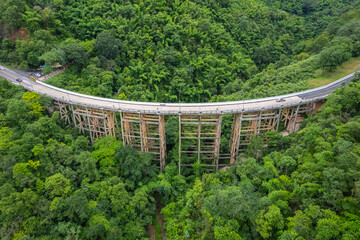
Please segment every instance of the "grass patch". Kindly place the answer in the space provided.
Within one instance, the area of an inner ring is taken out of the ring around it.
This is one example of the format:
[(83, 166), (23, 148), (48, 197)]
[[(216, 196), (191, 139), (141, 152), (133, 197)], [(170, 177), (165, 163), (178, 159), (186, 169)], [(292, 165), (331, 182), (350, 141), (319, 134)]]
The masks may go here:
[(67, 75), (65, 73), (65, 72), (58, 74), (52, 77), (47, 79), (46, 81), (45, 79), (45, 83), (56, 86), (60, 84), (57, 84), (57, 83), (62, 81), (63, 76)]
[(352, 58), (333, 71), (331, 72), (324, 71), (321, 69), (317, 69), (315, 72), (314, 78), (309, 79), (308, 78), (307, 83), (310, 87), (314, 88), (326, 85), (337, 80), (350, 74), (354, 72), (360, 68), (360, 57), (355, 57), (357, 58)]

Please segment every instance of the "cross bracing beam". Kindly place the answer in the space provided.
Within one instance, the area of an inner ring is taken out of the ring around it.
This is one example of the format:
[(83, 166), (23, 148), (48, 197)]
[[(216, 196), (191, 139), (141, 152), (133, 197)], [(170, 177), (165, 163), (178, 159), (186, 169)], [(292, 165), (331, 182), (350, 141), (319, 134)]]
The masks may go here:
[(158, 162), (158, 167), (163, 171), (165, 166), (166, 154), (165, 126), (165, 117), (162, 115), (150, 115), (129, 113), (125, 113), (121, 112), (121, 124), (123, 144), (129, 146), (142, 152), (150, 153), (154, 155), (154, 160)]
[(204, 166), (212, 166), (218, 169), (219, 165), (219, 158), (221, 130), (222, 115), (184, 115), (180, 115), (179, 118), (179, 173), (181, 173), (181, 167), (189, 166), (194, 163), (201, 164)]
[(236, 158), (240, 152), (245, 151), (246, 146), (250, 144), (250, 141), (253, 136), (259, 135), (271, 130), (276, 130), (278, 126), (280, 119), (280, 115), (279, 111), (259, 111), (261, 112), (235, 114), (234, 117), (231, 137), (230, 142), (230, 164), (235, 164)]
[(89, 132), (92, 144), (96, 138), (100, 138), (106, 135), (113, 136), (115, 137), (118, 131), (118, 126), (116, 118), (116, 112), (108, 111), (101, 109), (94, 109), (86, 107), (78, 106), (71, 105), (72, 116), (75, 127), (79, 128), (79, 131), (83, 133), (86, 131)]

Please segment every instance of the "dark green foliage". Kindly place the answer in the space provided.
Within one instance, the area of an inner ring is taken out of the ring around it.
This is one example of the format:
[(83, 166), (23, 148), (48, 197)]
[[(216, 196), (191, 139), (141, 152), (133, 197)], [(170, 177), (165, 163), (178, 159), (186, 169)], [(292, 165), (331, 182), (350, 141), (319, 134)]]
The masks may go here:
[(351, 53), (349, 51), (348, 52), (344, 46), (332, 46), (321, 51), (320, 54), (320, 66), (324, 69), (329, 69), (330, 71), (341, 65), (341, 64), (347, 60), (351, 57)]
[(105, 31), (98, 34), (96, 40), (95, 46), (94, 46), (97, 51), (97, 55), (101, 57), (104, 57), (108, 59), (113, 59), (117, 57), (119, 55), (121, 46), (119, 40), (116, 39), (112, 33), (108, 31)]
[(360, 154), (359, 147), (359, 126), (360, 87), (359, 83), (352, 83), (350, 87), (341, 88), (331, 95), (321, 111), (313, 118), (308, 119), (306, 126), (292, 137), (272, 137), (278, 141), (289, 141), (289, 147), (273, 146), (269, 149), (263, 149), (260, 136), (255, 139), (248, 150), (248, 155), (239, 156), (237, 165), (226, 171), (221, 171), (214, 174), (204, 174), (201, 180), (197, 179), (193, 185), (182, 198), (173, 203), (168, 204), (162, 211), (165, 215), (167, 236), (173, 239), (189, 238), (194, 239), (228, 239), (223, 236), (232, 236), (231, 239), (339, 239), (343, 238), (356, 239), (360, 236), (359, 228), (360, 224), (359, 218), (360, 200), (354, 193), (358, 191), (358, 185), (360, 168), (359, 161)]
[[(121, 142), (112, 137), (104, 137), (91, 146), (87, 136), (79, 136), (78, 130), (67, 126), (60, 120), (58, 111), (48, 117), (43, 107), (53, 108), (49, 99), (29, 93), (0, 79), (0, 239), (139, 239), (148, 238), (147, 226), (153, 222), (156, 207), (163, 207), (167, 239), (360, 239), (360, 162), (360, 87), (359, 82), (338, 90), (330, 96), (320, 112), (306, 120), (302, 129), (298, 133), (285, 137), (273, 132), (253, 138), (246, 152), (237, 158), (237, 164), (229, 169), (211, 174), (202, 174), (200, 165), (194, 165), (193, 174), (178, 175), (177, 158), (178, 118), (169, 118), (166, 125), (168, 157), (164, 173), (159, 173), (151, 156), (123, 146)], [(43, 71), (51, 72), (58, 64), (71, 66), (66, 72), (49, 80), (50, 84), (86, 94), (130, 100), (180, 102), (220, 101), (273, 96), (307, 89), (306, 80), (312, 77), (319, 67), (331, 70), (352, 56), (360, 56), (359, 0), (276, 0), (254, 0), (126, 1), (100, 1), (50, 0), (44, 1), (0, 0), (0, 61), (23, 68), (37, 68), (44, 63), (48, 66)], [(232, 114), (223, 118), (222, 150), (227, 150), (231, 128)]]
[[(56, 111), (50, 118), (42, 112), (35, 114), (36, 109), (28, 107), (22, 95), (31, 96), (20, 89), (0, 80), (2, 96), (0, 142), (0, 226), (2, 239), (10, 239), (15, 237), (52, 239), (57, 238), (115, 238), (136, 239), (148, 237), (147, 226), (153, 222), (156, 205), (162, 202), (165, 221), (166, 237), (172, 239), (230, 239), (287, 239), (297, 237), (307, 239), (334, 239), (343, 238), (356, 239), (360, 237), (360, 187), (359, 183), (360, 133), (359, 111), (360, 107), (360, 83), (352, 83), (329, 96), (327, 102), (315, 116), (306, 120), (305, 127), (295, 134), (285, 137), (273, 132), (252, 139), (246, 153), (239, 156), (237, 164), (229, 169), (210, 174), (201, 174), (200, 169), (195, 176), (179, 176), (176, 164), (176, 147), (169, 155), (164, 173), (159, 173), (150, 156), (125, 147), (113, 137), (104, 137), (91, 146), (87, 137), (78, 135), (76, 130), (69, 128), (64, 129)], [(176, 129), (176, 123), (170, 120), (168, 126)], [(176, 138), (170, 140), (168, 144), (176, 144)], [(38, 104), (36, 96), (31, 104)], [(268, 142), (265, 148), (264, 137)]]
[[(14, 2), (2, 0), (0, 4), (4, 14), (0, 16), (0, 60), (24, 68), (36, 68), (46, 63), (45, 73), (51, 72), (56, 66), (69, 64), (73, 66), (63, 75), (50, 80), (49, 83), (71, 90), (93, 95), (139, 101), (198, 102), (230, 100), (241, 98), (240, 94), (231, 95), (235, 92), (245, 91), (245, 98), (268, 96), (277, 93), (286, 93), (308, 89), (304, 81), (312, 76), (316, 68), (320, 66), (332, 69), (349, 57), (342, 49), (335, 51), (335, 57), (325, 56), (325, 60), (320, 64), (313, 62), (310, 68), (300, 66), (308, 63), (296, 63), (332, 46), (343, 45), (352, 56), (359, 56), (359, 23), (358, 0), (338, 1), (269, 1), (265, 0), (227, 1), (152, 1), (148, 0), (134, 1), (104, 1), (100, 2), (74, 1), (26, 1), (18, 0)], [(281, 81), (263, 79), (266, 74), (277, 76), (273, 72), (281, 69)], [(264, 84), (259, 78), (265, 80)]]
[(225, 91), (229, 95), (224, 98), (219, 101), (230, 101), (244, 99), (252, 99), (279, 95), (289, 93), (289, 88), (293, 92), (301, 91), (307, 88), (306, 80), (312, 77), (318, 63), (318, 56), (313, 56), (303, 61), (276, 69), (270, 67), (255, 76), (244, 83), (240, 83), (236, 82), (228, 84)]
[(52, 239), (61, 238), (79, 238), (83, 239), (104, 238), (118, 238), (135, 239), (147, 237), (146, 226), (151, 223), (155, 207), (152, 195), (157, 185), (151, 181), (156, 181), (157, 169), (153, 163), (150, 155), (141, 154), (129, 148), (123, 148), (121, 143), (114, 138), (106, 137), (99, 140), (93, 146), (89, 146), (89, 138), (82, 136), (78, 136), (78, 131), (71, 128), (63, 128), (57, 112), (53, 113), (52, 117), (36, 114), (25, 102), (22, 89), (13, 85), (9, 85), (7, 81), (0, 79), (1, 104), (0, 114), (1, 118), (0, 137), (0, 239), (11, 239), (15, 237)]

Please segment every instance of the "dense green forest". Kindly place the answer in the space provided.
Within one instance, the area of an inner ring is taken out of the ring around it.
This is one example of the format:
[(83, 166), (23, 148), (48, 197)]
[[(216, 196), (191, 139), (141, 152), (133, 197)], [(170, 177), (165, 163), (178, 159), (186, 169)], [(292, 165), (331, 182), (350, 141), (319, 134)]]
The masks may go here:
[[(103, 137), (91, 145), (89, 137), (61, 120), (50, 99), (25, 90), (0, 78), (0, 239), (10, 240), (97, 239), (150, 239), (149, 226), (158, 224), (157, 218), (163, 218), (167, 239), (232, 239), (331, 240), (335, 239), (352, 240), (360, 239), (360, 84), (358, 76), (353, 83), (334, 92), (317, 114), (305, 118), (300, 131), (285, 137), (275, 132), (253, 137), (247, 149), (230, 168), (213, 173), (206, 173), (197, 165), (178, 174), (177, 143), (178, 139), (178, 118), (167, 117), (166, 139), (169, 150), (165, 170), (162, 174), (154, 163), (151, 156), (123, 146), (122, 142), (112, 137)], [(360, 56), (360, 0), (150, 0), (0, 0), (0, 63), (14, 68), (36, 69), (45, 64), (44, 73), (51, 73), (58, 64), (69, 67), (65, 72), (48, 80), (49, 84), (83, 93), (112, 98), (143, 101), (190, 102), (227, 101), (271, 96), (308, 89), (307, 80), (312, 78), (317, 71), (331, 72), (347, 60)], [(220, 150), (227, 153), (232, 116), (225, 115)], [(162, 239), (157, 228), (155, 237)]]
[(148, 237), (147, 226), (153, 223), (155, 211), (158, 204), (162, 203), (167, 239), (347, 239), (360, 239), (360, 83), (356, 82), (340, 89), (328, 97), (328, 101), (316, 115), (307, 119), (301, 131), (286, 137), (278, 135), (264, 147), (263, 137), (254, 138), (246, 153), (239, 156), (236, 164), (229, 169), (210, 174), (195, 173), (186, 175), (178, 175), (177, 159), (169, 155), (164, 173), (160, 173), (151, 160), (151, 156), (123, 147), (121, 142), (111, 137), (104, 137), (91, 146), (88, 137), (79, 135), (77, 129), (65, 125), (54, 110), (50, 100), (35, 93), (26, 92), (20, 87), (12, 85), (5, 80), (0, 81), (0, 239), (143, 239)]
[(70, 66), (66, 73), (49, 80), (50, 84), (87, 94), (130, 100), (176, 102), (197, 102), (234, 100), (275, 95), (307, 89), (306, 79), (311, 78), (317, 68), (333, 69), (351, 57), (360, 55), (360, 0), (222, 0), (189, 0), (185, 1), (123, 0), (80, 1), (68, 0), (0, 0), (0, 7), (4, 13), (0, 16), (0, 61), (21, 68), (36, 68), (46, 63), (45, 72), (50, 72), (57, 63)]

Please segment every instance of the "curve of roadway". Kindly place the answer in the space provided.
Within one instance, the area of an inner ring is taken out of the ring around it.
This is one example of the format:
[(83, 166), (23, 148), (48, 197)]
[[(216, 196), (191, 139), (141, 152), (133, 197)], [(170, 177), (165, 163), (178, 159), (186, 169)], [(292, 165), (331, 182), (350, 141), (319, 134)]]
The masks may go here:
[[(141, 102), (120, 100), (104, 98), (81, 94), (59, 88), (37, 81), (35, 82), (17, 72), (1, 66), (0, 76), (15, 84), (21, 85), (27, 90), (51, 97), (52, 99), (75, 105), (83, 106), (92, 108), (123, 112), (150, 114), (173, 115), (197, 115), (220, 114), (228, 114), (246, 112), (252, 112), (266, 110), (279, 109), (282, 107), (290, 107), (299, 105), (324, 99), (337, 88), (348, 84), (354, 77), (354, 73), (325, 86), (301, 92), (278, 96), (258, 99), (240, 101), (205, 103), (163, 103)], [(15, 80), (20, 78), (22, 81), (20, 84)], [(276, 99), (284, 99), (280, 102)]]

